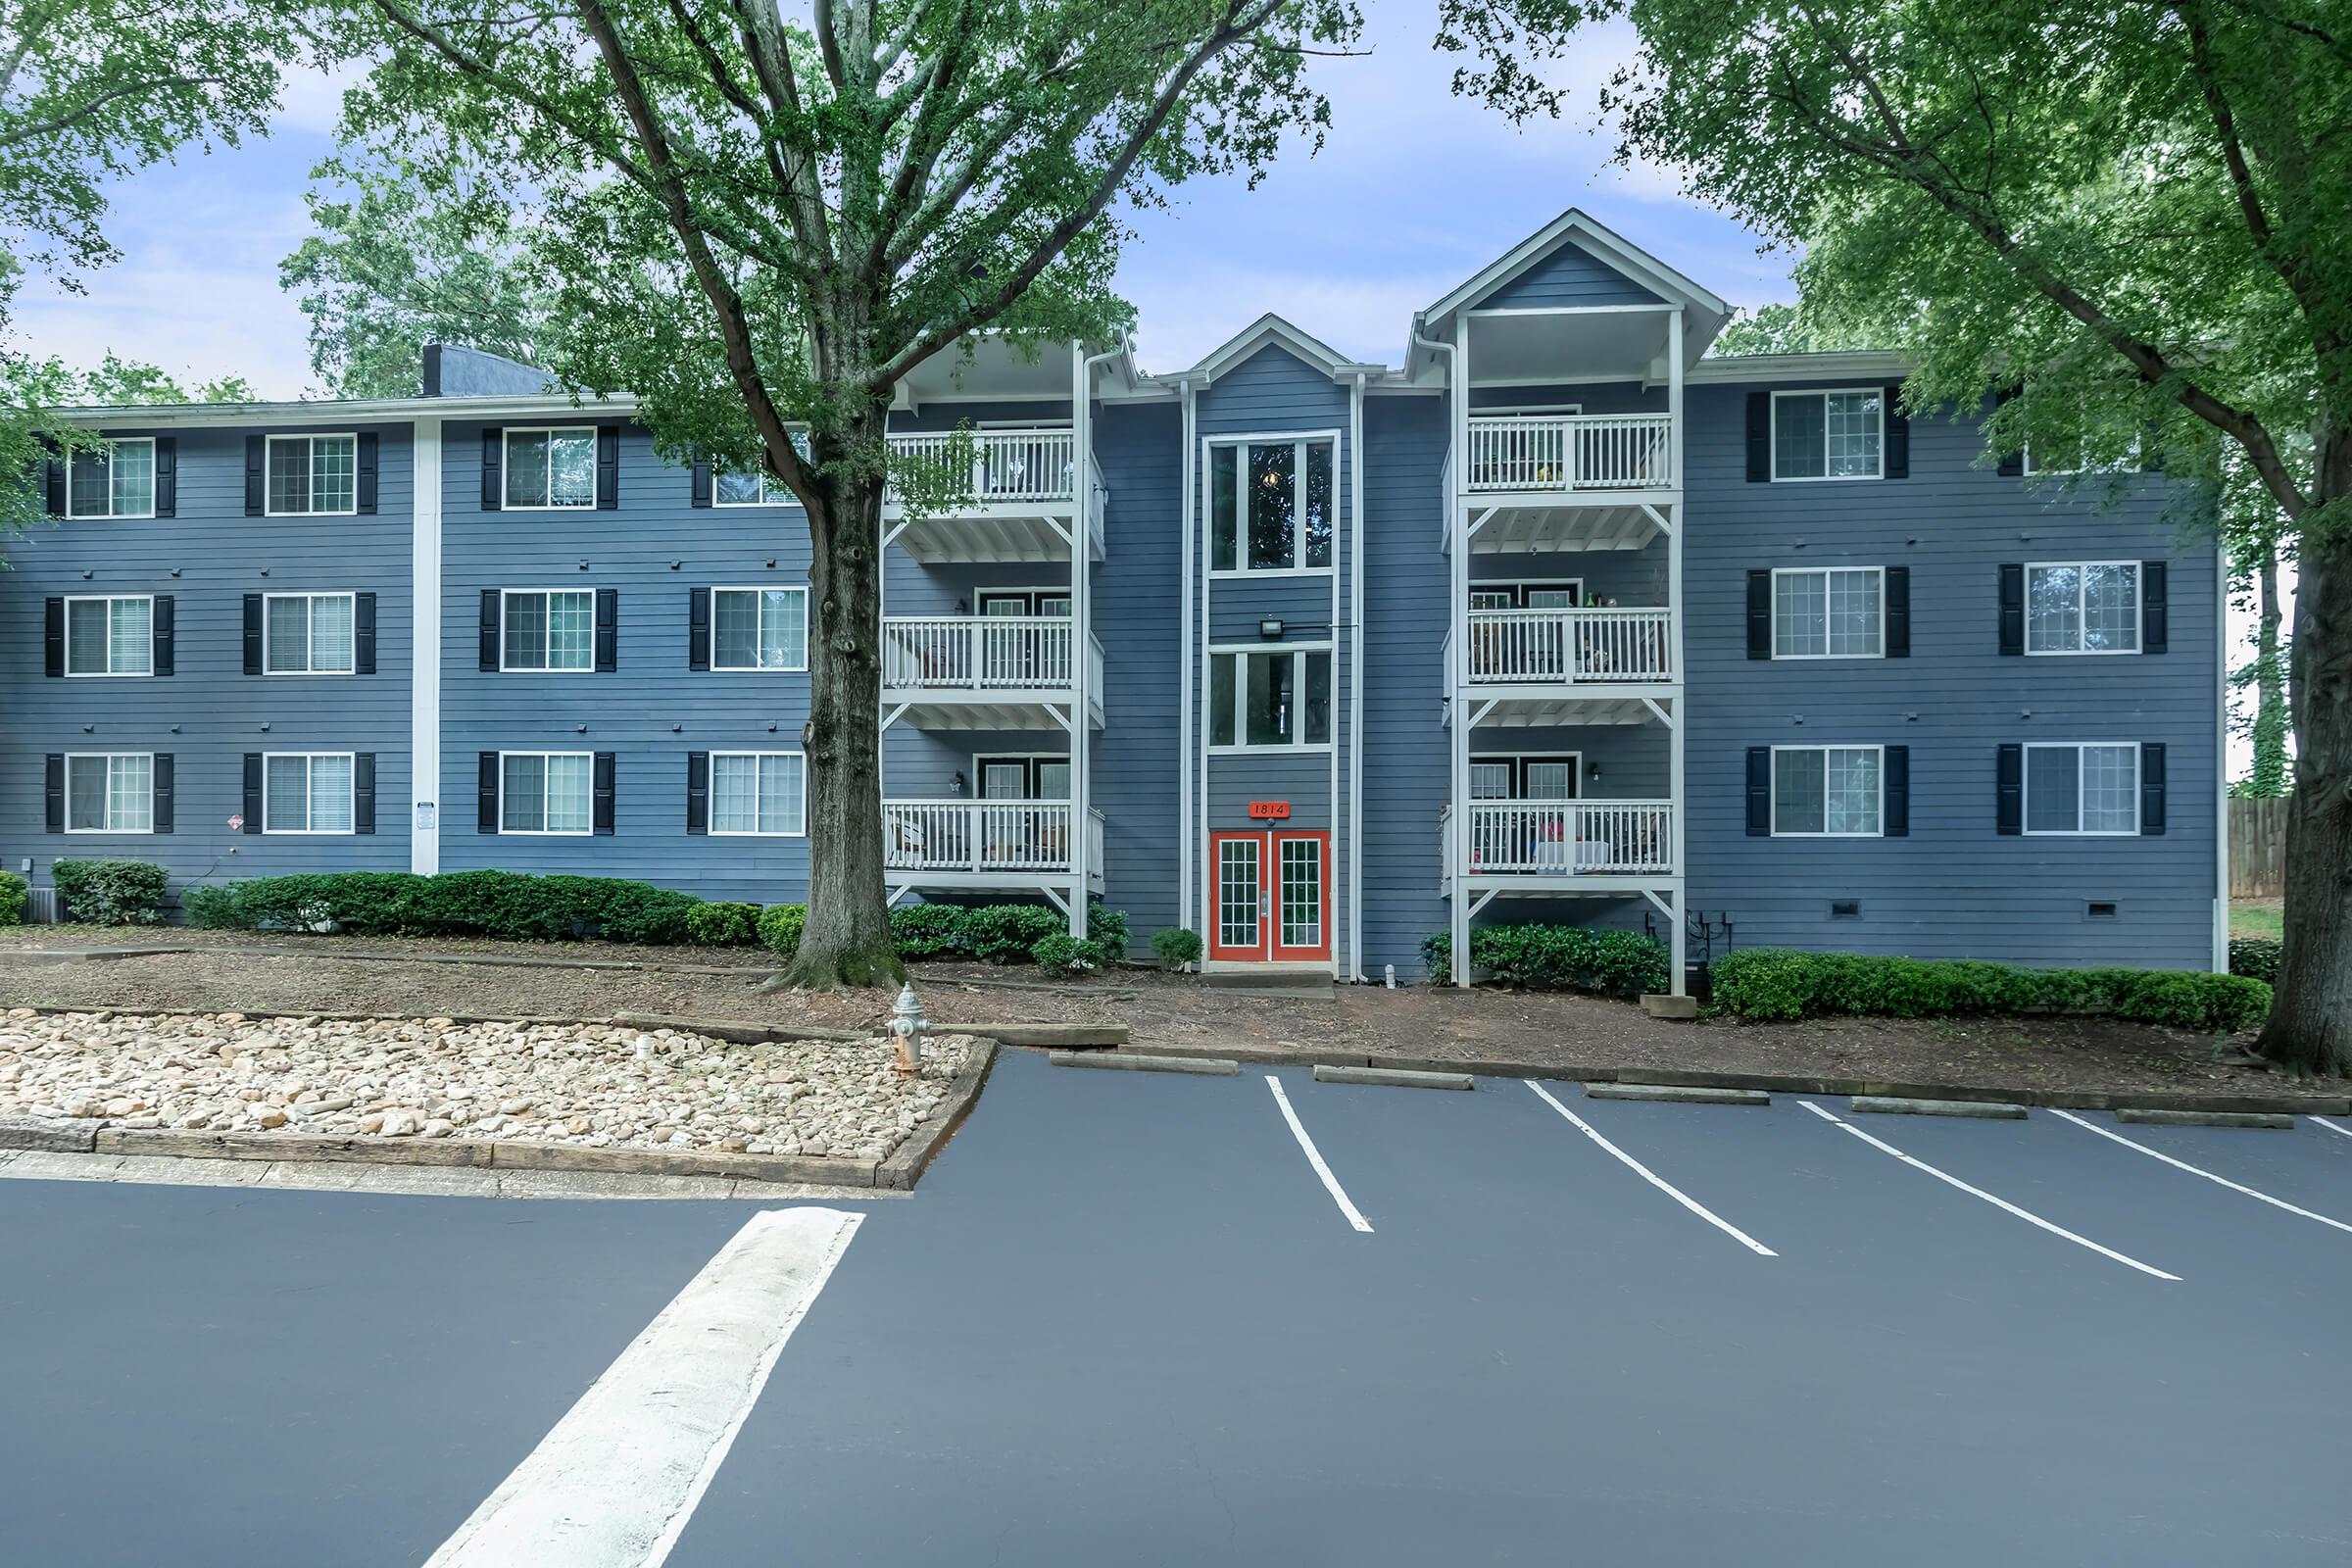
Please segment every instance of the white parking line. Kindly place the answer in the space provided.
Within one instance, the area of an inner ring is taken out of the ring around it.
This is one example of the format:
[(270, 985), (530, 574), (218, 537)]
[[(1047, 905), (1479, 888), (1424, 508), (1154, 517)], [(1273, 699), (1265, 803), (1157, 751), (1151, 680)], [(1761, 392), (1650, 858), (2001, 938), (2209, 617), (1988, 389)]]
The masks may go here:
[(2348, 1127), (2339, 1120), (2332, 1117), (2316, 1115), (2308, 1118), (2323, 1127), (2341, 1136), (2352, 1138), (2352, 1127)]
[(1592, 1141), (1689, 1210), (1760, 1255), (1770, 1257), (1778, 1254), (1745, 1233), (1710, 1211), (1659, 1177), (1640, 1161), (1620, 1149), (1535, 1081), (1525, 1080), (1529, 1088)]
[(2180, 1277), (2138, 1261), (2042, 1218), (1904, 1152), (1838, 1117), (1813, 1102), (1799, 1101), (1808, 1110), (1906, 1164), (1991, 1204), (2037, 1227), (2155, 1278), (2179, 1282)]
[(1322, 1157), (1290, 1102), (1277, 1076), (1268, 1074), (1265, 1080), (1283, 1116), (1320, 1180), (1343, 1213), (1357, 1232), (1371, 1233), (1374, 1229), (1352, 1202)]
[(861, 1221), (858, 1214), (814, 1207), (762, 1211), (752, 1218), (610, 1366), (530, 1453), (428, 1560), (425, 1568), (507, 1568), (560, 1561), (569, 1568), (656, 1568), (668, 1556), (766, 1382), (786, 1343), (823, 1287)]
[(2054, 1114), (2081, 1127), (2165, 1163), (2278, 1208), (2351, 1234), (2352, 1225), (2301, 1207), (2179, 1159), (2133, 1140), (2089, 1122), (2065, 1110), (2052, 1110)]

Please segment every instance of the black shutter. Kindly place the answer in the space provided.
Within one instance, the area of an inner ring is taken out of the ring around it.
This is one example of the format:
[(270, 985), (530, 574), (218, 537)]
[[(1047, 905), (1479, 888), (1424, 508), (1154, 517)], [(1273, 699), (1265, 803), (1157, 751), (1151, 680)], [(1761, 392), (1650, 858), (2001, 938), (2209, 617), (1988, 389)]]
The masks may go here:
[(478, 657), (480, 670), (493, 673), (500, 668), (500, 632), (501, 593), (495, 589), (483, 589), (480, 593)]
[(1999, 566), (1998, 645), (2001, 656), (2021, 656), (2025, 653), (2026, 630), (2026, 611), (2025, 568), (2022, 564), (2004, 564)]
[[(2025, 467), (2025, 451), (2022, 446), (1997, 459), (1997, 473), (2007, 477), (2023, 477)], [(1996, 411), (2022, 394), (2020, 388), (2011, 387), (1998, 390), (1994, 396), (1994, 406)]]
[(266, 469), (267, 436), (253, 433), (246, 438), (245, 470), (245, 514), (249, 516), (263, 515), (266, 510)]
[(1909, 760), (1907, 744), (1885, 747), (1883, 768), (1882, 832), (1886, 837), (1908, 837)]
[(480, 510), (497, 511), (503, 507), (503, 434), (498, 427), (485, 427), (481, 433), (481, 464)]
[(598, 510), (616, 510), (618, 506), (619, 449), (620, 430), (617, 425), (604, 425), (597, 429), (596, 501)]
[(496, 834), (499, 830), (500, 791), (500, 755), (495, 752), (480, 752), (478, 756), (477, 794), (477, 833)]
[(1770, 747), (1749, 747), (1746, 752), (1745, 775), (1746, 836), (1756, 837), (1771, 836), (1772, 773), (1772, 752)]
[(1911, 623), (1910, 569), (1906, 566), (1891, 566), (1885, 570), (1886, 656), (1891, 658), (1909, 658), (1911, 653)]
[(63, 518), (67, 511), (67, 461), (60, 457), (52, 456), (45, 461), (46, 512), (52, 516)]
[(1752, 391), (1747, 395), (1746, 414), (1746, 482), (1768, 482), (1772, 475), (1772, 407), (1770, 391)]
[(2143, 835), (2160, 836), (2166, 833), (2166, 745), (2162, 743), (2144, 743), (2140, 749), (2140, 830)]
[(1768, 569), (1749, 569), (1746, 580), (1746, 618), (1747, 658), (1751, 660), (1770, 660), (1773, 656), (1773, 573)]
[(1884, 474), (1887, 479), (1907, 479), (1910, 475), (1909, 421), (1900, 405), (1900, 385), (1889, 385), (1883, 389), (1883, 404), (1885, 424), (1883, 449)]
[(243, 595), (243, 673), (250, 676), (265, 674), (264, 652), (264, 595), (256, 592)]
[(593, 833), (600, 835), (614, 834), (615, 775), (615, 754), (611, 752), (597, 752), (593, 760)]
[(710, 465), (706, 461), (696, 461), (691, 466), (690, 503), (691, 508), (710, 508), (713, 503), (713, 484)]
[(174, 517), (176, 514), (176, 437), (160, 435), (154, 443), (153, 493), (153, 513), (159, 518)]
[(373, 675), (377, 672), (376, 654), (377, 616), (375, 592), (356, 592), (354, 608), (355, 674)]
[(66, 759), (64, 754), (47, 754), (45, 771), (46, 831), (63, 834), (66, 826)]
[(355, 510), (364, 515), (377, 513), (378, 475), (378, 435), (374, 432), (361, 432), (356, 439)]
[(686, 832), (691, 835), (703, 835), (708, 833), (710, 769), (710, 753), (697, 751), (687, 753)]
[(602, 588), (595, 591), (594, 663), (597, 671), (610, 672), (616, 669), (616, 635), (617, 588)]
[(2015, 836), (2023, 833), (2024, 747), (2020, 744), (2001, 744), (1997, 750), (1996, 774), (1996, 830), (1999, 835)]
[(162, 678), (175, 674), (175, 596), (167, 594), (153, 596), (151, 613), (152, 667), (153, 674)]
[(2169, 627), (2169, 575), (2167, 564), (2161, 561), (2142, 562), (2140, 568), (2141, 612), (2141, 652), (2151, 654), (2162, 654), (2168, 651)]
[(63, 677), (66, 671), (66, 600), (61, 596), (49, 596), (45, 603), (44, 641), (45, 672), (48, 677)]
[(375, 753), (355, 754), (353, 775), (354, 797), (354, 833), (372, 836), (375, 832), (376, 792), (375, 781)]
[(711, 661), (710, 589), (704, 587), (690, 589), (689, 660), (690, 669), (701, 671), (710, 669)]
[(173, 833), (175, 758), (172, 753), (156, 753), (151, 758), (152, 809), (151, 830), (158, 834)]
[(247, 835), (260, 834), (263, 829), (264, 790), (264, 754), (248, 753), (243, 755), (242, 830)]

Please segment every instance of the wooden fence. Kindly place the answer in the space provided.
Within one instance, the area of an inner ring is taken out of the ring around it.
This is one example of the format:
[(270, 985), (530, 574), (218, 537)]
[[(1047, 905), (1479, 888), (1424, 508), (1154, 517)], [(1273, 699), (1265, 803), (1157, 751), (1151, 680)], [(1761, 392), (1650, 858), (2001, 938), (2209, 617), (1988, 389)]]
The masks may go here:
[(2232, 798), (2228, 801), (2230, 897), (2235, 898), (2282, 898), (2288, 800), (2280, 798)]

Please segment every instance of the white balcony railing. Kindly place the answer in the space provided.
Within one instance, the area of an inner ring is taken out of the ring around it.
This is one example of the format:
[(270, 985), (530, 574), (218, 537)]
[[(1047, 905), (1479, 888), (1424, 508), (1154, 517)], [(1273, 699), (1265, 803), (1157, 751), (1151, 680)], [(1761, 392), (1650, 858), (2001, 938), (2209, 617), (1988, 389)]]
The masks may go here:
[(1067, 428), (983, 430), (970, 434), (971, 466), (961, 475), (945, 475), (956, 442), (955, 432), (892, 434), (889, 439), (893, 452), (903, 459), (940, 468), (944, 476), (961, 480), (974, 504), (1071, 503), (1075, 496), (1074, 432)]
[(1673, 483), (1672, 416), (1661, 413), (1556, 416), (1475, 416), (1468, 421), (1468, 490), (1529, 492), (1667, 488)]
[[(1468, 835), (1460, 869), (1469, 874), (1572, 875), (1673, 874), (1674, 804), (1660, 801), (1575, 801), (1500, 800), (1471, 802), (1468, 817)], [(1452, 812), (1448, 807), (1445, 828), (1447, 854), (1453, 853)]]
[[(988, 691), (1068, 688), (1073, 680), (1074, 620), (1066, 616), (968, 616), (886, 617), (883, 624), (883, 684), (886, 689)], [(1096, 668), (1099, 650), (1090, 651), (1090, 668)]]
[[(885, 866), (891, 872), (1037, 873), (1067, 872), (1071, 865), (1069, 837), (1074, 807), (1068, 802), (1041, 801), (905, 800), (884, 802)], [(1100, 823), (1089, 823), (1090, 843), (1099, 842)]]
[(1472, 683), (1661, 683), (1673, 680), (1672, 612), (1661, 608), (1473, 610), (1468, 614), (1468, 677)]

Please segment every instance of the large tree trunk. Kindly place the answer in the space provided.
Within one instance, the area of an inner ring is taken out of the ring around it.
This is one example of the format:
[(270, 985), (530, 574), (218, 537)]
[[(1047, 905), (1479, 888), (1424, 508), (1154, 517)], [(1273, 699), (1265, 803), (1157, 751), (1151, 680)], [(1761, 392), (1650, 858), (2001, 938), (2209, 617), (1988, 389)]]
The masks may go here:
[[(906, 977), (890, 937), (885, 898), (880, 761), (880, 514), (885, 480), (878, 467), (850, 463), (826, 465), (821, 482), (823, 502), (808, 513), (811, 544), (810, 707), (802, 741), (807, 760), (808, 878), (807, 919), (796, 958), (771, 985), (821, 988), (896, 985)], [(872, 430), (852, 435), (880, 441), (881, 415), (874, 415)]]
[(2274, 512), (2272, 524), (2259, 536), (2257, 660), (2256, 664), (2257, 704), (2251, 735), (2253, 753), (2248, 792), (2255, 797), (2274, 798), (2286, 793), (2288, 778), (2287, 737), (2290, 726), (2280, 647), (2281, 615), (2278, 558), (2281, 544), (2281, 522)]
[(2295, 785), (2288, 810), (2283, 946), (2273, 1011), (2257, 1043), (2258, 1053), (2292, 1073), (2352, 1074), (2352, 540), (2338, 527), (2308, 533), (2301, 542), (2290, 687), (2296, 736)]

